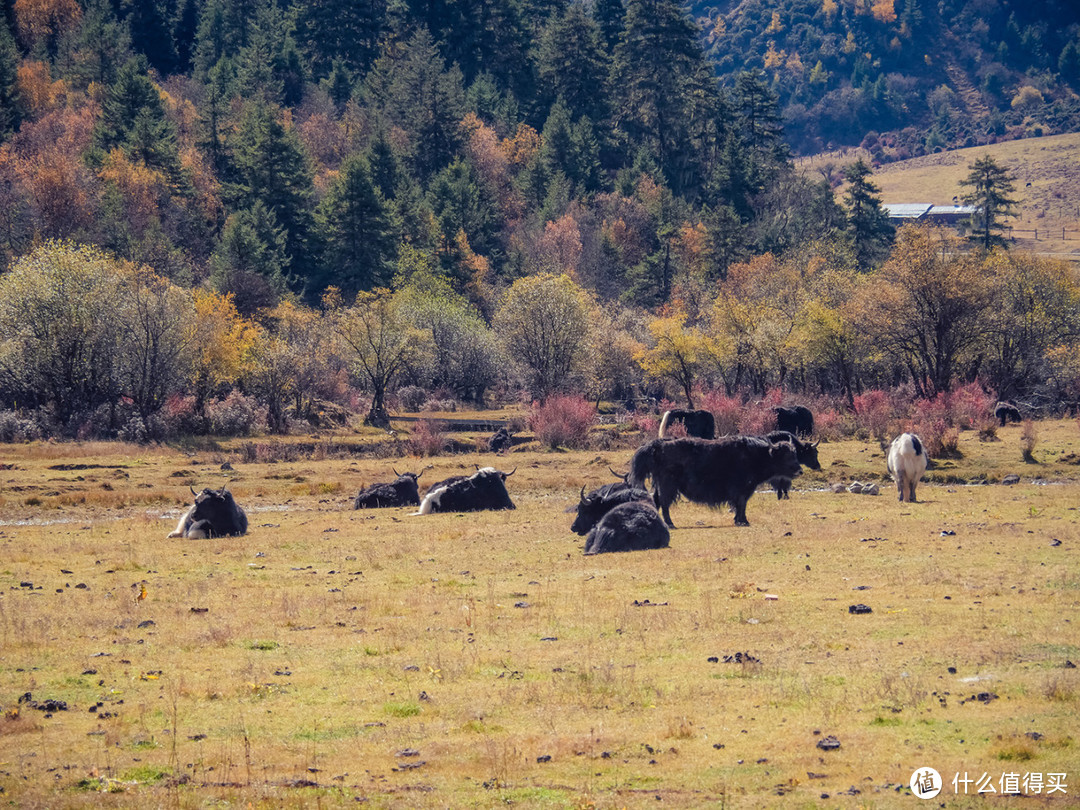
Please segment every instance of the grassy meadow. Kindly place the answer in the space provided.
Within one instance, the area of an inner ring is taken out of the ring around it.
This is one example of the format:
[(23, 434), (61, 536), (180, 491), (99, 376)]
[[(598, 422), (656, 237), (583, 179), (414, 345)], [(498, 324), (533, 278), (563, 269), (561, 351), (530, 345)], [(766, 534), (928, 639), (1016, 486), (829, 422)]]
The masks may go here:
[[(550, 453), (528, 445), (500, 459), (483, 452), (427, 459), (354, 457), (329, 439), (308, 446), (235, 442), (186, 450), (114, 444), (31, 444), (0, 447), (0, 803), (18, 807), (380, 807), (393, 808), (912, 807), (909, 779), (917, 767), (934, 767), (946, 778), (939, 807), (984, 807), (975, 781), (986, 775), (997, 792), (1005, 775), (1066, 773), (1067, 793), (1028, 792), (1023, 807), (1075, 807), (1080, 793), (1080, 525), (1080, 429), (1074, 420), (1039, 422), (1032, 462), (1021, 459), (1021, 426), (1002, 427), (993, 443), (962, 432), (959, 458), (938, 461), (919, 488), (920, 503), (898, 504), (878, 443), (852, 440), (821, 444), (822, 471), (798, 478), (789, 502), (761, 490), (748, 504), (749, 528), (734, 527), (731, 514), (679, 502), (669, 550), (584, 557), (565, 510), (581, 489), (612, 481), (608, 466), (626, 469), (636, 438), (617, 449)], [(420, 485), (473, 468), (473, 462), (518, 470), (507, 482), (516, 511), (411, 517), (407, 508), (352, 512), (351, 499), (361, 485), (431, 464)], [(225, 481), (249, 514), (248, 536), (213, 540), (165, 539), (195, 489)], [(879, 496), (832, 492), (829, 484), (878, 481)], [(973, 779), (966, 796), (951, 787), (957, 772)]]
[[(1013, 176), (1015, 187), (1012, 197), (1018, 202), (1017, 215), (1005, 221), (1014, 228), (1014, 247), (1044, 254), (1080, 258), (1080, 171), (1076, 158), (1080, 150), (1080, 133), (1059, 134), (942, 152), (882, 165), (870, 178), (881, 190), (880, 197), (884, 203), (927, 203), (947, 205), (967, 191), (960, 183), (970, 172), (971, 164), (988, 153)], [(820, 177), (819, 170), (830, 165), (837, 170), (862, 157), (869, 162), (872, 156), (864, 150), (856, 149), (799, 159), (796, 163), (800, 170)]]

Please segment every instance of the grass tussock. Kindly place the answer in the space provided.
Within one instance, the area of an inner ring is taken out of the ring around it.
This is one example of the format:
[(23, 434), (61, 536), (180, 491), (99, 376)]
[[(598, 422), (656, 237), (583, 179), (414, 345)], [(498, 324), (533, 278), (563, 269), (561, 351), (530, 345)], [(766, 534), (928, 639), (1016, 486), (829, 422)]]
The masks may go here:
[[(411, 508), (353, 512), (351, 494), (409, 461), (268, 451), (221, 471), (221, 448), (127, 460), (66, 457), (66, 471), (15, 447), (0, 499), (0, 759), (0, 785), (15, 806), (91, 806), (103, 796), (117, 807), (226, 803), (259, 806), (457, 806), (656, 807), (768, 806), (784, 803), (893, 806), (917, 764), (947, 772), (1070, 771), (1078, 701), (1078, 647), (1060, 633), (1078, 590), (1080, 439), (1073, 421), (1039, 423), (1038, 484), (1016, 452), (1023, 426), (999, 428), (999, 442), (980, 442), (976, 429), (959, 431), (957, 457), (938, 459), (915, 504), (899, 504), (890, 485), (875, 497), (846, 491), (851, 481), (885, 481), (883, 452), (874, 438), (821, 443), (822, 470), (799, 477), (789, 502), (762, 490), (749, 503), (750, 528), (735, 527), (728, 511), (677, 503), (670, 549), (584, 558), (564, 508), (576, 503), (580, 486), (597, 487), (625, 468), (633, 448), (575, 451), (516, 450), (508, 489), (518, 508), (507, 512), (410, 517)], [(164, 539), (195, 488), (225, 481), (250, 514), (247, 536), (199, 541)], [(433, 457), (421, 483), (470, 472), (479, 457)], [(842, 745), (833, 752), (817, 747), (829, 735)]]

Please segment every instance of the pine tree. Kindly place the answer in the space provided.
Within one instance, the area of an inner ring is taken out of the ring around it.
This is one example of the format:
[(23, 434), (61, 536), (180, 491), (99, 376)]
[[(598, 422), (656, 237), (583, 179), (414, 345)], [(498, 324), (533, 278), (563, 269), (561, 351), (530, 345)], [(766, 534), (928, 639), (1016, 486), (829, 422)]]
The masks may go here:
[(171, 75), (177, 69), (177, 53), (173, 39), (171, 22), (158, 0), (122, 0), (121, 8), (125, 13), (125, 18), (131, 33), (133, 46), (136, 51), (146, 56), (151, 66), (163, 76)]
[(624, 26), (626, 11), (622, 0), (594, 0), (592, 7), (592, 14), (598, 25), (606, 53), (612, 53), (618, 44)]
[(119, 147), (133, 159), (141, 160), (148, 166), (162, 170), (176, 183), (180, 182), (180, 166), (176, 128), (166, 115), (160, 92), (147, 74), (148, 67), (144, 56), (131, 58), (120, 70), (116, 80), (110, 87), (102, 104), (102, 111), (94, 135), (95, 147), (104, 151)]
[(1004, 167), (998, 165), (991, 155), (987, 154), (969, 166), (970, 173), (960, 184), (966, 187), (971, 187), (971, 191), (963, 195), (963, 199), (966, 204), (975, 206), (977, 210), (972, 219), (975, 233), (980, 234), (984, 249), (989, 250), (993, 244), (1006, 245), (1005, 240), (994, 232), (1000, 228), (1001, 219), (1014, 213), (1018, 207), (1018, 201), (1009, 195), (1015, 190), (1013, 178)]
[(409, 38), (399, 53), (382, 56), (366, 77), (365, 92), (368, 98), (382, 113), (390, 124), (397, 126), (410, 137), (407, 156), (420, 180), (425, 181), (449, 163), (461, 143), (462, 135), (459, 124), (464, 114), (464, 91), (461, 71), (455, 66), (448, 70), (431, 36), (424, 28)]
[(630, 0), (627, 9), (624, 33), (614, 53), (611, 84), (616, 93), (615, 123), (624, 135), (627, 147), (632, 153), (645, 146), (653, 153), (667, 182), (675, 193), (683, 193), (683, 173), (682, 166), (696, 146), (690, 134), (691, 124), (709, 111), (701, 109), (695, 92), (695, 79), (703, 60), (695, 29), (679, 5), (671, 0)]
[(311, 235), (313, 186), (312, 174), (304, 148), (296, 132), (283, 124), (278, 108), (256, 98), (245, 105), (232, 151), (232, 156), (238, 183), (232, 192), (238, 207), (251, 207), (259, 200), (271, 211), (284, 231), (290, 283), (299, 288), (311, 268), (308, 242)]
[(354, 155), (346, 159), (340, 172), (316, 211), (315, 220), (321, 251), (318, 273), (309, 276), (307, 295), (315, 301), (327, 286), (334, 285), (340, 289), (346, 300), (351, 300), (357, 292), (387, 285), (392, 278), (394, 265), (394, 245), (388, 208), (374, 185), (368, 163), (362, 156)]
[(552, 18), (542, 32), (538, 50), (538, 73), (544, 98), (551, 100), (558, 98), (565, 104), (572, 119), (586, 114), (595, 121), (605, 118), (607, 66), (600, 44), (600, 33), (596, 22), (589, 17), (582, 3), (578, 0), (569, 6), (565, 14)]
[(368, 71), (378, 55), (379, 41), (388, 24), (388, 0), (366, 0), (360, 3), (353, 0), (324, 0), (300, 4), (297, 22), (297, 40), (307, 57), (313, 73), (318, 77), (328, 76), (336, 63), (340, 63), (351, 75), (363, 75)]
[(777, 99), (766, 83), (764, 75), (758, 69), (741, 73), (737, 79), (734, 94), (735, 112), (739, 119), (738, 128), (749, 157), (747, 176), (754, 191), (759, 191), (772, 183), (777, 175), (786, 165), (789, 158), (789, 151), (783, 140), (783, 132)]
[(133, 54), (130, 30), (126, 21), (122, 21), (117, 18), (110, 0), (91, 0), (87, 5), (71, 58), (71, 74), (81, 86), (89, 86), (92, 82), (107, 86), (115, 82), (121, 68)]
[(20, 117), (18, 105), (18, 93), (16, 83), (19, 57), (17, 47), (6, 22), (0, 19), (0, 142), (5, 141), (18, 127)]
[(895, 230), (881, 204), (881, 199), (877, 195), (881, 189), (870, 180), (872, 169), (862, 158), (845, 168), (845, 177), (849, 185), (844, 198), (847, 209), (848, 230), (853, 242), (858, 267), (863, 270), (873, 269), (886, 259), (895, 237)]
[(278, 224), (274, 215), (261, 201), (256, 201), (252, 207), (232, 214), (227, 220), (219, 243), (210, 259), (211, 282), (220, 294), (233, 294), (234, 303), (241, 315), (251, 315), (261, 309), (273, 306), (287, 289), (285, 277), (289, 265), (284, 231)]

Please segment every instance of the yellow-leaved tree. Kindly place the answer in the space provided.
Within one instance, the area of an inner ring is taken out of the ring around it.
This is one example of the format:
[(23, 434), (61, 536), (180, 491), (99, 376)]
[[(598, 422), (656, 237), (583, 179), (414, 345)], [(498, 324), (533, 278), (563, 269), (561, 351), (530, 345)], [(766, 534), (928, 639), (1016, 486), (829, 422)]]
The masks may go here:
[(240, 315), (230, 295), (221, 295), (211, 291), (195, 290), (194, 295), (195, 316), (189, 325), (190, 337), (194, 350), (189, 386), (196, 399), (196, 412), (204, 414), (206, 401), (219, 390), (236, 384), (248, 370), (252, 359), (252, 349), (258, 337), (258, 326)]
[(694, 409), (694, 386), (712, 371), (719, 367), (723, 353), (724, 341), (697, 325), (688, 325), (686, 315), (680, 311), (670, 315), (656, 317), (649, 322), (650, 345), (635, 352), (634, 357), (648, 378), (658, 381), (671, 381), (680, 387), (686, 399), (689, 408)]

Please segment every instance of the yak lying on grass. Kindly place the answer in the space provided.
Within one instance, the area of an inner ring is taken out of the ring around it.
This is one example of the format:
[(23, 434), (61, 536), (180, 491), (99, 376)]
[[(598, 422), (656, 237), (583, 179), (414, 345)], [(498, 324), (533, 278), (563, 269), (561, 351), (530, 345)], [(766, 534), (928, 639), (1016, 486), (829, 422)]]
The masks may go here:
[(887, 458), (887, 470), (897, 484), (900, 501), (916, 502), (916, 486), (927, 468), (928, 458), (924, 448), (918, 436), (912, 433), (903, 433), (891, 443)]
[(505, 480), (517, 470), (506, 473), (491, 467), (486, 467), (467, 477), (455, 476), (431, 487), (425, 496), (418, 511), (413, 515), (423, 515), (439, 512), (468, 512), (472, 511), (516, 509), (505, 487)]
[(411, 506), (418, 506), (420, 502), (418, 487), (418, 480), (422, 473), (398, 473), (394, 470), (397, 477), (393, 482), (377, 483), (369, 486), (358, 493), (354, 500), (354, 509)]
[(573, 509), (577, 514), (570, 528), (575, 533), (584, 536), (613, 508), (622, 504), (641, 501), (651, 502), (651, 496), (645, 489), (632, 487), (623, 481), (604, 485), (586, 494), (583, 486), (578, 505)]
[(605, 514), (587, 536), (584, 549), (585, 556), (608, 552), (619, 552), (668, 548), (670, 541), (670, 532), (653, 505), (649, 502), (634, 501), (617, 505)]
[(646, 480), (652, 478), (654, 503), (669, 527), (674, 528), (668, 508), (681, 496), (695, 502), (715, 507), (728, 503), (735, 509), (735, 525), (749, 526), (745, 511), (747, 502), (759, 485), (776, 476), (794, 478), (802, 472), (793, 446), (785, 441), (774, 445), (764, 438), (737, 436), (714, 441), (689, 438), (670, 440), (653, 440), (640, 447), (632, 459), (628, 483), (636, 487), (643, 487)]
[(666, 548), (670, 541), (670, 533), (652, 504), (650, 494), (643, 489), (631, 487), (623, 481), (606, 485), (586, 494), (583, 487), (571, 530), (580, 535), (587, 535), (584, 551), (586, 555), (601, 553)]
[[(819, 442), (804, 442), (788, 431), (773, 431), (764, 437), (771, 443), (790, 442), (794, 448), (800, 465), (808, 467), (813, 470), (820, 470), (817, 447)], [(788, 499), (792, 482), (790, 478), (781, 475), (772, 477), (768, 482), (776, 492), (778, 499)]]
[(235, 501), (224, 485), (220, 490), (205, 489), (198, 493), (189, 487), (195, 498), (195, 503), (181, 518), (173, 532), (168, 537), (183, 537), (193, 539), (204, 539), (212, 537), (244, 535), (247, 531), (248, 523), (246, 513)]

